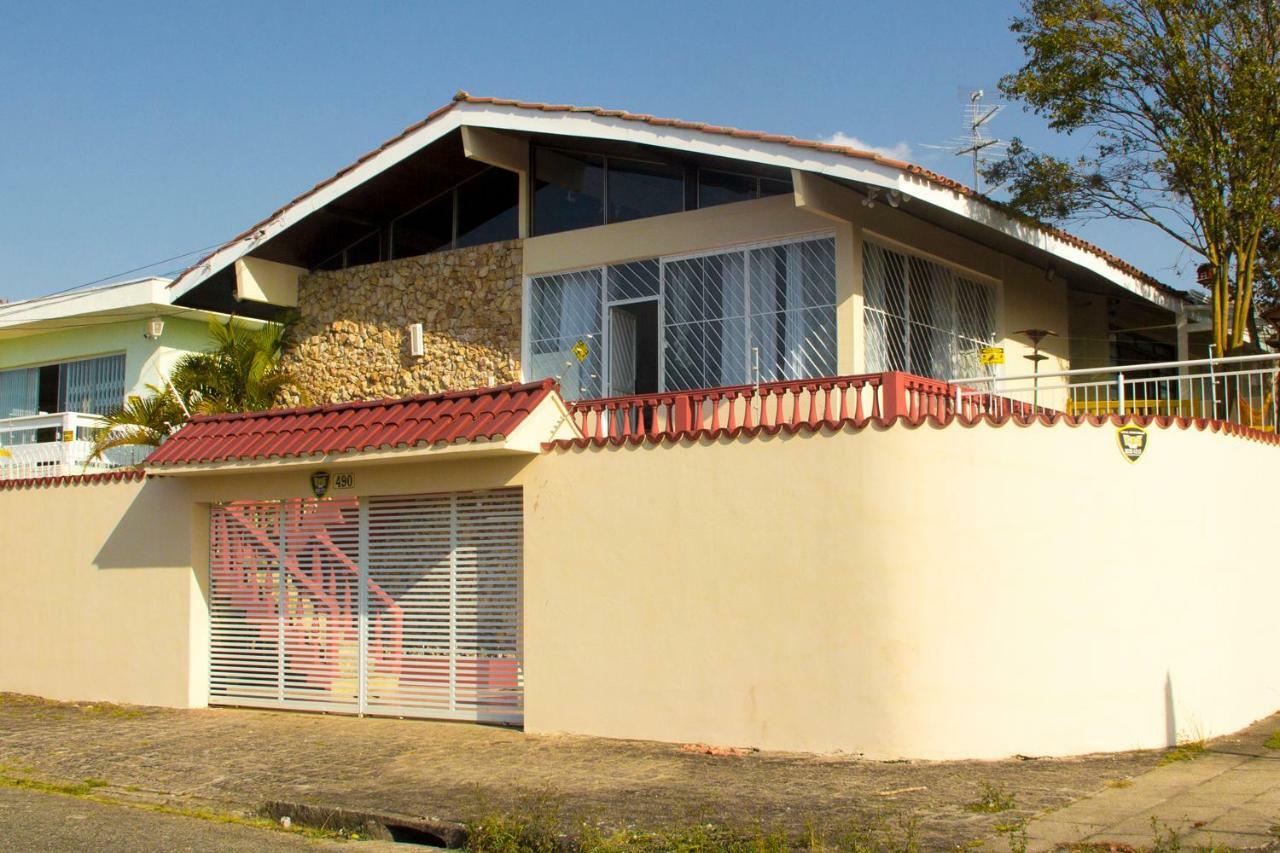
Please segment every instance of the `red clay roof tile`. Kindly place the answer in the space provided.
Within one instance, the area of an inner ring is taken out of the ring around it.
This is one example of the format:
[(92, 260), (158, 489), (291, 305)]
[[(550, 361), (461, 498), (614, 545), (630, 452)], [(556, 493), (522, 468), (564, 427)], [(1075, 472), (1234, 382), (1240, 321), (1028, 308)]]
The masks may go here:
[(404, 398), (230, 415), (194, 417), (148, 457), (146, 465), (153, 469), (230, 461), (274, 459), (493, 440), (506, 436), (556, 388), (553, 380)]

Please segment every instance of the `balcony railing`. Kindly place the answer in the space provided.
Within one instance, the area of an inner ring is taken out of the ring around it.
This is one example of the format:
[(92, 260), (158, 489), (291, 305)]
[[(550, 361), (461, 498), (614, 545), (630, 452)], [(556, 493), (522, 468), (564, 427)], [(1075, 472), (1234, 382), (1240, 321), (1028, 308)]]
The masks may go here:
[(977, 408), (1014, 399), (1033, 411), (1064, 412), (1068, 414), (1168, 416), (1222, 420), (1273, 433), (1280, 422), (1280, 397), (1277, 393), (1280, 374), (1280, 354), (1259, 355), (1081, 369), (1001, 377), (976, 377), (951, 380), (952, 408), (971, 414)]
[(107, 450), (102, 457), (89, 462), (93, 444), (93, 435), (103, 422), (99, 416), (73, 412), (63, 412), (0, 419), (0, 480), (27, 479), (66, 476), (112, 470), (138, 464), (152, 448), (142, 447), (120, 447)]
[[(892, 419), (902, 415), (913, 421), (929, 416), (943, 417), (951, 412), (956, 398), (947, 382), (896, 372), (819, 378), (584, 400), (569, 404), (575, 421), (585, 437), (595, 439), (676, 436), (690, 432), (764, 428), (769, 430), (839, 421), (861, 426), (871, 419)], [(992, 404), (987, 395), (976, 393), (966, 402), (969, 408), (1029, 408), (1008, 400)]]

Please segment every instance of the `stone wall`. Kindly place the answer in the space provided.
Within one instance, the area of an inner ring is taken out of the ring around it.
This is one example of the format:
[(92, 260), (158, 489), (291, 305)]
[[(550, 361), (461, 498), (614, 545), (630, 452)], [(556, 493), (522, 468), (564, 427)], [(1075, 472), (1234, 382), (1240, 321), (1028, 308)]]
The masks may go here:
[[(403, 396), (518, 381), (521, 344), (521, 292), (522, 258), (520, 241), (506, 241), (335, 271), (322, 271), (302, 276), (299, 283), (299, 319), (283, 361), (308, 401), (315, 404)], [(409, 355), (409, 324), (422, 322), (424, 330), (424, 356)], [(291, 405), (303, 400), (292, 394)]]

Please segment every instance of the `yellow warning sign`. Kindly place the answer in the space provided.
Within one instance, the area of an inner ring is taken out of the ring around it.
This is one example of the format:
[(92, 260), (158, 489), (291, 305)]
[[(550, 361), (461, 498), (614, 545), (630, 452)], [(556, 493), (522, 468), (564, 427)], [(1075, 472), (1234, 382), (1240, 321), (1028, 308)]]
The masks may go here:
[(585, 361), (589, 354), (589, 348), (583, 339), (578, 339), (572, 348), (572, 353), (580, 363)]
[(8, 450), (0, 447), (0, 458), (12, 458), (12, 453)]
[(984, 365), (1000, 365), (1005, 363), (1005, 355), (1003, 347), (990, 346), (979, 349), (980, 364)]

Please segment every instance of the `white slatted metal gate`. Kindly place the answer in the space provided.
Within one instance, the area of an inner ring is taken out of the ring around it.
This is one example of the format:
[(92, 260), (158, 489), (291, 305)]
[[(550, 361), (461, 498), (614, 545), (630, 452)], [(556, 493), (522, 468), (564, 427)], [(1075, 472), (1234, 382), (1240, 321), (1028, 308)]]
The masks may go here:
[(211, 634), (210, 703), (459, 719), (518, 724), (522, 721), (522, 689), (520, 599), (522, 572), (522, 497), (519, 488), (492, 491), (382, 497), (224, 503), (211, 508), (210, 564)]

